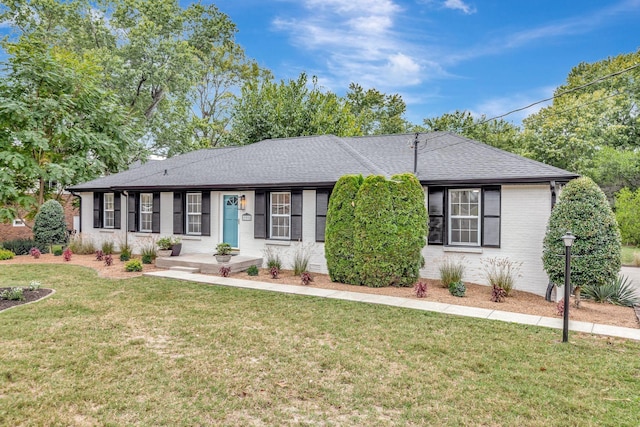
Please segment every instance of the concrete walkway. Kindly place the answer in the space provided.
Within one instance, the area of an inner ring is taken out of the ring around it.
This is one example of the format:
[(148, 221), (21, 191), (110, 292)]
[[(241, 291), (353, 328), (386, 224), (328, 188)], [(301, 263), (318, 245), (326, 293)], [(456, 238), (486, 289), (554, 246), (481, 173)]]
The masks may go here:
[[(199, 274), (175, 270), (163, 270), (144, 274), (148, 276), (162, 277), (201, 283), (286, 293), (327, 298), (394, 306), (407, 308), (455, 315), (546, 327), (557, 329), (563, 329), (563, 319), (547, 317), (480, 308), (464, 306), (405, 298), (346, 291), (340, 291), (318, 288), (293, 285), (276, 284), (247, 280)], [(640, 341), (640, 329), (629, 328), (575, 321), (569, 321), (569, 327), (571, 331), (631, 339)]]

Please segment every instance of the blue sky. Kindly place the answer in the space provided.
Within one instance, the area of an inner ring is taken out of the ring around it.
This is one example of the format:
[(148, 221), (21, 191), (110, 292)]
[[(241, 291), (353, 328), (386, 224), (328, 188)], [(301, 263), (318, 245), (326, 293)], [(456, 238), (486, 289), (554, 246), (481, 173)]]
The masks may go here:
[[(551, 96), (555, 88), (563, 83), (571, 68), (581, 62), (593, 62), (624, 53), (630, 53), (640, 49), (640, 0), (477, 0), (215, 0), (214, 4), (238, 26), (237, 40), (245, 49), (248, 56), (272, 71), (277, 79), (295, 79), (302, 72), (317, 76), (324, 89), (343, 95), (352, 81), (366, 88), (375, 88), (385, 93), (400, 93), (407, 104), (407, 119), (420, 125), (423, 118), (437, 116), (459, 109), (493, 117)], [(538, 110), (540, 106), (504, 118), (517, 124), (526, 116)]]

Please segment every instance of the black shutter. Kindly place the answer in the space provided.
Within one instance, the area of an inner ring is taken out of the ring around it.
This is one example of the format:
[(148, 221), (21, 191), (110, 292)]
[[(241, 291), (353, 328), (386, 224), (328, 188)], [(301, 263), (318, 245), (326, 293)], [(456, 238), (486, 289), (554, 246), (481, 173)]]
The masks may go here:
[(482, 209), (483, 213), (482, 218), (482, 246), (491, 247), (500, 247), (501, 211), (501, 190), (499, 186), (494, 187), (483, 187), (483, 198)]
[(160, 192), (153, 192), (152, 209), (152, 233), (160, 233)]
[(95, 192), (93, 195), (93, 228), (103, 228), (103, 223), (102, 225), (103, 219), (102, 215), (103, 213), (103, 193)]
[(121, 197), (120, 193), (114, 193), (114, 229), (120, 229), (121, 227)]
[(210, 195), (210, 191), (204, 191), (202, 195), (201, 227), (201, 235), (210, 236), (211, 220), (210, 212), (211, 208)]
[(302, 241), (302, 216), (303, 204), (302, 191), (291, 192), (291, 240)]
[(316, 190), (316, 223), (315, 238), (316, 242), (324, 242), (325, 240), (326, 217), (328, 208), (328, 204), (330, 195), (330, 190)]
[(184, 193), (178, 192), (173, 192), (173, 234), (184, 234), (185, 225), (184, 212), (184, 200), (185, 198)]
[(428, 206), (429, 224), (428, 244), (441, 245), (445, 244), (445, 190), (442, 186), (428, 189)]
[(129, 193), (128, 198), (128, 208), (127, 212), (128, 216), (128, 232), (134, 232), (138, 231), (138, 225), (139, 217), (138, 213), (139, 201), (139, 193)]
[(264, 191), (256, 191), (254, 197), (254, 238), (265, 239), (267, 235), (267, 202), (266, 204), (267, 193)]

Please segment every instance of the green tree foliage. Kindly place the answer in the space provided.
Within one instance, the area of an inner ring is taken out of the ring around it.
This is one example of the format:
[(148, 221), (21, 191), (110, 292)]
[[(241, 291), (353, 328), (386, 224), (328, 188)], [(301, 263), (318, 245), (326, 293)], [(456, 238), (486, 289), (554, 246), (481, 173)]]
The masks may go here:
[(80, 56), (62, 48), (50, 48), (37, 41), (32, 43), (25, 41), (8, 47), (9, 57), (4, 76), (0, 81), (0, 204), (0, 218), (5, 221), (14, 218), (18, 211), (35, 213), (44, 201), (54, 196), (66, 186), (91, 179), (108, 172), (115, 172), (138, 156), (141, 148), (132, 138), (129, 118), (113, 93), (102, 88), (100, 77), (102, 70), (89, 55)]
[(636, 150), (610, 147), (603, 147), (598, 150), (593, 158), (592, 166), (584, 173), (593, 179), (605, 193), (611, 204), (613, 204), (614, 194), (623, 188), (628, 188), (633, 191), (634, 190), (640, 188), (640, 151)]
[(616, 194), (615, 201), (615, 215), (619, 225), (622, 241), (626, 244), (636, 245), (640, 244), (640, 187), (636, 191), (632, 191), (628, 188), (623, 188)]
[(501, 119), (488, 121), (484, 115), (474, 118), (470, 112), (457, 110), (453, 113), (446, 113), (439, 117), (427, 118), (423, 120), (425, 131), (446, 131), (458, 134), (474, 140), (476, 140), (503, 150), (509, 151), (518, 154), (522, 151), (522, 141), (520, 128), (512, 124)]
[(43, 204), (40, 210), (36, 216), (33, 228), (34, 239), (38, 248), (45, 248), (53, 244), (61, 244), (66, 243), (67, 234), (66, 233), (67, 229), (64, 215), (64, 211), (60, 203), (54, 200), (49, 200)]
[(640, 68), (627, 69), (640, 62), (640, 51), (632, 53), (620, 55), (590, 64), (583, 62), (572, 69), (565, 84), (557, 88), (554, 94), (553, 104), (524, 119), (524, 152), (527, 156), (546, 163), (569, 170), (582, 173), (593, 167), (594, 158), (600, 149), (607, 146), (622, 150), (634, 150), (640, 143), (640, 117), (637, 113), (637, 106), (640, 100)]
[(564, 285), (564, 245), (561, 237), (569, 230), (577, 237), (572, 248), (573, 257), (571, 267), (571, 281), (573, 286), (580, 287), (587, 285), (602, 285), (614, 281), (621, 267), (621, 241), (617, 222), (603, 192), (590, 178), (582, 177), (571, 181), (564, 187), (551, 214), (543, 244), (543, 263), (550, 280), (558, 286)]
[[(334, 191), (337, 197), (335, 202), (330, 201), (330, 210), (327, 215), (327, 232), (325, 244), (329, 270), (333, 280), (343, 279), (347, 283), (374, 287), (393, 286), (412, 286), (419, 277), (419, 270), (424, 262), (421, 252), (426, 243), (427, 219), (423, 190), (418, 180), (412, 174), (401, 174), (388, 180), (381, 176), (369, 176), (363, 181), (358, 177), (348, 177)], [(357, 193), (353, 199), (354, 191), (359, 183)], [(343, 251), (344, 247), (348, 248), (347, 252)]]
[(358, 135), (355, 118), (345, 101), (331, 92), (323, 92), (314, 77), (310, 88), (306, 73), (301, 73), (297, 80), (275, 82), (269, 77), (259, 80), (247, 82), (235, 107), (232, 119), (232, 142), (239, 144), (248, 144), (267, 139), (292, 137), (309, 135), (330, 134), (341, 136)]
[(369, 89), (365, 91), (358, 83), (351, 83), (348, 91), (346, 95), (346, 99), (351, 111), (356, 117), (359, 134), (364, 135), (376, 135), (402, 133), (409, 131), (412, 127), (404, 118), (406, 110), (406, 105), (401, 96), (397, 94), (389, 95), (382, 93), (375, 89)]
[(331, 280), (336, 282), (349, 283), (355, 283), (356, 277), (353, 267), (354, 257), (354, 243), (355, 203), (358, 191), (363, 181), (363, 177), (359, 175), (345, 175), (338, 180), (331, 194), (329, 202), (326, 220), (325, 245), (325, 256)]

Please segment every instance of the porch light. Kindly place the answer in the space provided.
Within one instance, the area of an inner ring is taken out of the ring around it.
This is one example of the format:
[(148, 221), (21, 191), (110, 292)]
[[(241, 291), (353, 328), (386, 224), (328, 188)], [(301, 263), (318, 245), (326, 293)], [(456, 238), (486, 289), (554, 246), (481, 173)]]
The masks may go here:
[(241, 195), (239, 201), (239, 210), (244, 211), (246, 208), (246, 199), (245, 195)]
[(564, 302), (563, 325), (563, 337), (562, 342), (568, 342), (569, 318), (570, 281), (570, 271), (571, 251), (571, 247), (576, 237), (570, 232), (568, 230), (562, 238), (565, 248), (565, 265)]

